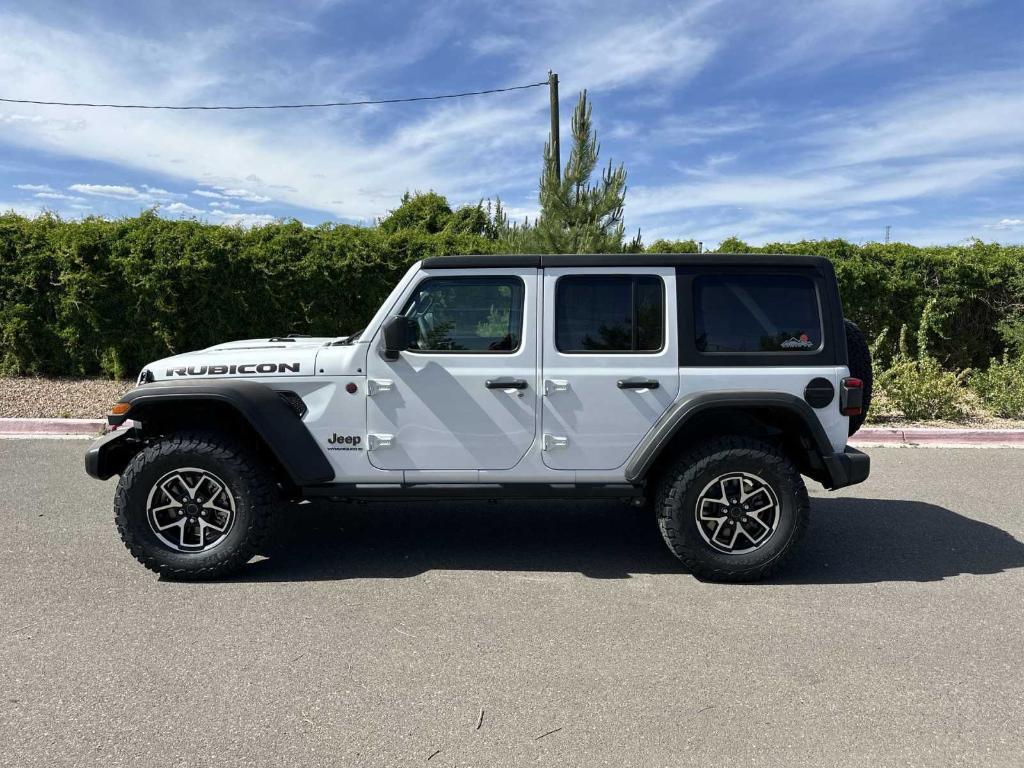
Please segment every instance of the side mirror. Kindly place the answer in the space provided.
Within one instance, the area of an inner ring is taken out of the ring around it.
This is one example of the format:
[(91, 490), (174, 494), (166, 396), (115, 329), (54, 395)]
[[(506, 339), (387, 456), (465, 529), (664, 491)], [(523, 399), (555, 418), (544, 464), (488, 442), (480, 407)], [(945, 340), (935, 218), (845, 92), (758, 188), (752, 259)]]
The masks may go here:
[(413, 339), (412, 329), (410, 320), (402, 315), (395, 315), (388, 319), (383, 326), (384, 357), (389, 360), (394, 360), (398, 358), (399, 354), (409, 348)]

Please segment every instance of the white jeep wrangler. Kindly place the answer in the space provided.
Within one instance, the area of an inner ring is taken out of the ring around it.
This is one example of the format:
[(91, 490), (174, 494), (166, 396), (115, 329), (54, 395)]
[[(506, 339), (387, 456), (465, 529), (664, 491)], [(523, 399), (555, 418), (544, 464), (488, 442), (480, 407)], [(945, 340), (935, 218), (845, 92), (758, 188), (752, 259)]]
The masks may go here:
[(234, 342), (153, 362), (107, 418), (115, 429), (89, 448), (86, 471), (100, 480), (121, 474), (115, 500), (116, 523), (127, 547), (143, 565), (166, 576), (189, 579), (219, 577), (246, 564), (263, 546), (274, 513), (287, 501), (310, 499), (608, 498), (651, 499), (667, 546), (693, 573), (708, 579), (753, 580), (775, 571), (792, 552), (807, 525), (809, 504), (802, 474), (832, 489), (861, 482), (869, 475), (869, 457), (845, 445), (863, 421), (870, 398), (871, 362), (860, 330), (844, 319), (832, 264), (825, 258), (800, 256), (643, 255), (439, 256), (413, 265), (362, 332), (337, 338), (282, 337)]

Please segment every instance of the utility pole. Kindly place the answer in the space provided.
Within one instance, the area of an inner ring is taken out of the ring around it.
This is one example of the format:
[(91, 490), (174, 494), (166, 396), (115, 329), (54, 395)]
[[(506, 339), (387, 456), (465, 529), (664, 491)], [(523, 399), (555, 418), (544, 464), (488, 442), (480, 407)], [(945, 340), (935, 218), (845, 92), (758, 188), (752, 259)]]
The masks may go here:
[(554, 168), (556, 180), (560, 182), (560, 151), (559, 118), (558, 75), (549, 70), (549, 75), (548, 79), (550, 100), (550, 121), (551, 123), (550, 150), (554, 159)]
[(890, 235), (891, 225), (886, 225), (885, 228), (885, 241), (884, 239), (885, 244), (889, 244), (890, 242)]

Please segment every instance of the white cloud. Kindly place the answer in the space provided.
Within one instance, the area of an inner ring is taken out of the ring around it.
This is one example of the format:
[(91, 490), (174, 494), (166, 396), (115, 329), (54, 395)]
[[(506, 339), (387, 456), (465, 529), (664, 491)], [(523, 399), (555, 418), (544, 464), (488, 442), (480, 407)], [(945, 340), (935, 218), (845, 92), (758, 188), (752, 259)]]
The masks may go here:
[[(523, 65), (536, 72), (536, 61), (544, 61), (560, 74), (560, 81), (570, 89), (588, 88), (594, 91), (628, 86), (635, 89), (647, 83), (664, 85), (682, 82), (692, 77), (707, 64), (718, 47), (718, 37), (706, 23), (708, 10), (716, 3), (697, 2), (688, 10), (665, 15), (656, 13), (623, 14), (621, 7), (614, 13), (595, 15), (597, 21), (580, 24), (580, 15), (571, 20), (579, 25), (572, 36), (555, 35), (548, 39), (534, 40), (522, 50)], [(632, 22), (624, 21), (624, 16), (640, 19)]]
[(151, 186), (147, 184), (141, 184), (142, 187), (149, 196), (155, 199), (182, 199), (188, 196), (178, 193), (174, 193), (164, 189)]
[(872, 109), (830, 116), (823, 128), (814, 132), (807, 140), (816, 144), (838, 164), (874, 162), (966, 152), (989, 154), (994, 150), (1009, 147), (1020, 148), (1022, 142), (1019, 127), (1024, 121), (1024, 94), (1019, 87), (1021, 73), (1014, 71), (960, 77), (919, 86)]
[(650, 139), (665, 144), (679, 146), (703, 143), (728, 135), (751, 131), (763, 125), (763, 118), (751, 109), (733, 106), (705, 110), (698, 116), (672, 116), (662, 120), (650, 130)]
[[(272, 198), (254, 192), (248, 189), (240, 188), (228, 188), (212, 184), (210, 189), (194, 189), (191, 194), (212, 199), (217, 199), (232, 198), (254, 203), (262, 203), (269, 202)], [(296, 188), (285, 185), (276, 185), (280, 188), (284, 188), (294, 192)], [(250, 175), (250, 180), (260, 180)]]
[(218, 222), (226, 225), (248, 227), (258, 226), (273, 223), (279, 220), (278, 217), (268, 214), (240, 213), (230, 213), (219, 210), (210, 210), (210, 216), (218, 220)]
[(69, 190), (92, 196), (103, 197), (121, 200), (140, 200), (144, 199), (145, 195), (134, 187), (130, 186), (114, 185), (104, 185), (78, 183), (68, 186)]
[(218, 201), (213, 201), (209, 203), (211, 208), (234, 209), (238, 209), (240, 205), (224, 200)]
[(751, 14), (744, 18), (731, 14), (739, 26), (756, 26), (758, 33), (771, 39), (782, 41), (781, 45), (771, 46), (762, 66), (752, 77), (759, 78), (785, 70), (798, 70), (799, 75), (815, 72), (870, 54), (876, 57), (899, 55), (918, 44), (923, 34), (958, 6), (963, 4), (962, 0), (815, 0), (809, 3), (802, 0), (771, 3), (769, 15)]
[(161, 210), (168, 213), (191, 216), (198, 216), (203, 215), (204, 211), (180, 202), (174, 202), (162, 207)]
[(227, 189), (219, 188), (224, 196), (243, 200), (249, 202), (258, 203), (262, 203), (270, 201), (271, 197), (263, 196), (246, 189)]
[(504, 54), (528, 46), (528, 42), (515, 35), (499, 34), (485, 34), (475, 38), (470, 42), (470, 46), (477, 55), (486, 56)]
[(997, 222), (984, 225), (988, 228), (999, 230), (1014, 230), (1024, 228), (1024, 218), (1003, 218)]
[(80, 197), (57, 192), (39, 192), (33, 195), (36, 198), (44, 199), (63, 200), (77, 202), (84, 202), (85, 198)]
[(157, 203), (168, 200), (183, 198), (183, 195), (145, 184), (141, 185), (141, 190), (133, 186), (123, 185), (114, 185), (77, 183), (69, 186), (68, 190), (93, 197), (98, 197), (124, 201), (132, 201), (147, 204)]
[[(815, 112), (767, 117), (758, 131), (769, 138), (781, 134), (776, 153), (785, 163), (776, 162), (775, 155), (746, 153), (743, 158), (695, 169), (686, 168), (686, 181), (634, 186), (629, 193), (626, 212), (629, 222), (660, 231), (673, 228), (667, 217), (682, 221), (698, 210), (706, 223), (713, 221), (713, 209), (732, 209), (724, 225), (741, 232), (798, 233), (801, 227), (829, 226), (834, 234), (856, 231), (859, 221), (866, 232), (882, 231), (871, 211), (881, 211), (878, 217), (891, 217), (909, 211), (908, 204), (960, 195), (1024, 176), (1024, 143), (1015, 127), (1024, 122), (1024, 97), (1020, 95), (1018, 73), (1004, 72), (931, 81), (881, 97), (869, 109)], [(776, 214), (797, 216), (793, 230), (780, 229)], [(971, 220), (972, 233), (992, 224)], [(780, 123), (799, 124), (796, 135)], [(714, 232), (717, 224), (701, 230)]]
[(0, 213), (12, 212), (19, 215), (27, 217), (35, 217), (42, 213), (44, 209), (37, 205), (30, 205), (19, 202), (8, 202), (0, 201)]
[(15, 184), (14, 188), (25, 191), (40, 192), (53, 192), (55, 191), (49, 184)]
[(86, 126), (86, 121), (79, 119), (72, 120), (55, 118), (38, 114), (33, 115), (0, 113), (0, 126), (6, 125), (15, 127), (21, 125), (29, 125), (37, 131), (61, 131), (80, 130)]

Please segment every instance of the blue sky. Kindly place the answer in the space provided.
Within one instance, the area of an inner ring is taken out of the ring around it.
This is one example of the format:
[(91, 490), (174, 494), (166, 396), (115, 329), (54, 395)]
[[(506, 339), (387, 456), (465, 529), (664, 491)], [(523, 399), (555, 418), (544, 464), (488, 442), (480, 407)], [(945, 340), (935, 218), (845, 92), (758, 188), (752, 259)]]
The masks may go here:
[[(549, 68), (560, 74), (563, 144), (577, 92), (589, 88), (604, 159), (625, 163), (629, 176), (625, 223), (649, 242), (657, 237), (692, 238), (712, 244), (732, 234), (754, 243), (840, 236), (859, 242), (882, 239), (889, 224), (894, 239), (917, 243), (954, 243), (973, 236), (1007, 243), (1024, 241), (1024, 10), (1020, 2), (881, 0), (633, 2), (386, 2), (205, 2), (87, 3), (35, 0), (32, 4), (0, 2), (0, 97), (54, 100), (171, 103), (255, 103), (390, 98), (498, 87), (543, 80)], [(325, 221), (369, 223), (395, 206), (403, 191), (434, 189), (458, 204), (499, 196), (517, 216), (534, 215), (541, 152), (548, 128), (546, 88), (455, 101), (286, 112), (139, 112), (0, 104), (0, 208), (31, 214), (45, 208), (69, 217), (130, 215), (156, 204), (163, 215), (247, 225), (289, 216), (313, 225)]]

